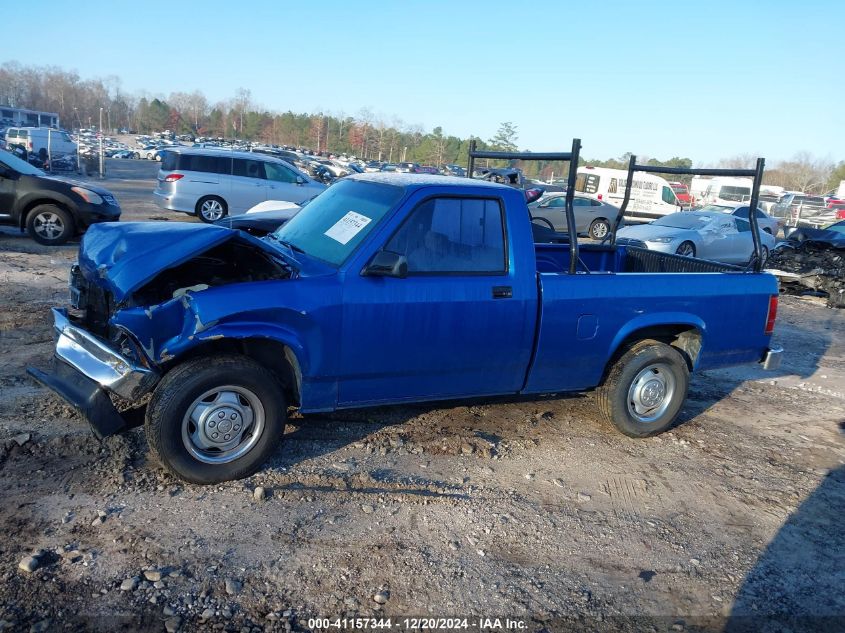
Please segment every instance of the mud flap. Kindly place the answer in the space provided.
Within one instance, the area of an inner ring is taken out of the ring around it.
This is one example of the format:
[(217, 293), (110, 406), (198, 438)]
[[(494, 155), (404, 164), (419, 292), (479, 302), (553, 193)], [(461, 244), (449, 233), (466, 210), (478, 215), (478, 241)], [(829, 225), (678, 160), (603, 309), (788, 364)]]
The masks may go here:
[(91, 425), (94, 434), (99, 440), (128, 429), (128, 423), (115, 407), (110, 398), (100, 385), (59, 359), (54, 357), (51, 368), (48, 372), (32, 367), (27, 368), (27, 373), (37, 381), (57, 394), (80, 412)]

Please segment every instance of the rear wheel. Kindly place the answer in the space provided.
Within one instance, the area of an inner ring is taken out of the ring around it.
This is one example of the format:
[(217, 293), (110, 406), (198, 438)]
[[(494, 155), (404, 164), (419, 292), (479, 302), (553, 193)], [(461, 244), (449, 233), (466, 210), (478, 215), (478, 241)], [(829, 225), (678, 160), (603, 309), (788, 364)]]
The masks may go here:
[(689, 241), (685, 241), (679, 245), (676, 251), (676, 254), (687, 257), (695, 257), (696, 253), (695, 245)]
[(246, 477), (256, 472), (281, 442), (285, 425), (286, 407), (282, 387), (273, 374), (250, 358), (234, 355), (201, 358), (189, 361), (169, 372), (158, 385), (147, 407), (145, 430), (152, 453), (163, 466), (177, 477), (193, 483), (210, 484)]
[(621, 432), (631, 437), (647, 437), (663, 432), (673, 424), (686, 398), (689, 382), (689, 371), (686, 360), (674, 347), (661, 342), (648, 339), (633, 344), (611, 367), (606, 379), (597, 390), (597, 401), (602, 415)]
[(41, 204), (32, 209), (27, 216), (26, 223), (27, 232), (34, 241), (46, 245), (60, 245), (65, 243), (75, 234), (75, 226), (71, 214), (56, 205), (48, 204)]
[(141, 158), (139, 153), (135, 152), (133, 155), (134, 160), (135, 159), (139, 159)]
[(610, 226), (607, 220), (603, 218), (599, 218), (592, 222), (589, 228), (589, 234), (592, 239), (601, 240), (606, 237), (610, 230)]
[(227, 215), (227, 207), (226, 203), (223, 199), (216, 196), (207, 196), (200, 199), (197, 203), (195, 211), (198, 217), (203, 221), (208, 223), (212, 223)]

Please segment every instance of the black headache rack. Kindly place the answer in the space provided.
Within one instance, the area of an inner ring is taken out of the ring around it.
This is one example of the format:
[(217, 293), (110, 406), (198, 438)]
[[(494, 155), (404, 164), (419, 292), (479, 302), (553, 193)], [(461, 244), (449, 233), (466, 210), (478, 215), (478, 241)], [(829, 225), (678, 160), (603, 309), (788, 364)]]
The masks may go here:
[[(623, 203), (611, 229), (609, 240), (611, 246), (615, 245), (617, 231), (627, 208), (630, 198), (634, 172), (641, 172), (663, 174), (740, 177), (752, 177), (752, 191), (749, 203), (749, 220), (751, 227), (754, 252), (750, 265), (756, 273), (762, 270), (762, 250), (756, 213), (759, 200), (760, 186), (762, 181), (765, 162), (764, 158), (757, 158), (755, 169), (685, 168), (664, 167), (636, 164), (636, 156), (632, 155), (630, 159)], [(570, 181), (572, 171), (570, 168)]]
[(571, 152), (534, 153), (530, 152), (509, 152), (477, 150), (475, 139), (470, 142), (467, 176), (471, 178), (474, 170), (475, 159), (526, 160), (569, 161), (569, 169), (565, 204), (570, 250), (570, 257), (569, 274), (576, 274), (579, 257), (579, 250), (573, 205), (576, 179), (581, 147), (580, 139), (574, 138), (572, 144)]

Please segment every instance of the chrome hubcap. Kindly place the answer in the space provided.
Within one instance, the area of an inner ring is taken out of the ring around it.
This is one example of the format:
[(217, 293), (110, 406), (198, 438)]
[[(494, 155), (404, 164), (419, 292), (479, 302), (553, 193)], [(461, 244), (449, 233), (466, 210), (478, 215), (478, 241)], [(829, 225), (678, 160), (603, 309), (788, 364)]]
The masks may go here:
[(598, 223), (593, 226), (593, 236), (598, 239), (603, 238), (607, 234), (608, 230), (607, 225), (603, 223)]
[(229, 385), (209, 390), (196, 399), (187, 410), (182, 425), (182, 437), (185, 448), (197, 459), (206, 463), (220, 464), (234, 461), (252, 450), (260, 438), (265, 425), (265, 413), (261, 402), (253, 392), (242, 387)]
[(62, 220), (57, 214), (50, 212), (42, 212), (35, 217), (33, 226), (36, 233), (46, 239), (53, 240), (60, 236), (64, 230), (64, 224)]
[(676, 385), (674, 375), (668, 365), (661, 363), (657, 363), (648, 366), (639, 372), (632, 382), (628, 392), (628, 411), (638, 421), (644, 423), (654, 422), (663, 415), (671, 404), (675, 391)]
[(206, 200), (201, 207), (201, 212), (204, 218), (210, 221), (215, 221), (221, 218), (223, 214), (223, 208), (221, 203), (216, 200)]

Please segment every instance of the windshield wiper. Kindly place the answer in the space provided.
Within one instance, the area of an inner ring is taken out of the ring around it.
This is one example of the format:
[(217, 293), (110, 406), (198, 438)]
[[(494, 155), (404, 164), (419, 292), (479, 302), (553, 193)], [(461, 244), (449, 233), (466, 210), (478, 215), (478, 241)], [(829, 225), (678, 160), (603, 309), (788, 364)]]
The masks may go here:
[(286, 247), (293, 251), (297, 252), (304, 253), (304, 250), (297, 246), (287, 241), (282, 240), (275, 235), (275, 233), (268, 233), (267, 237), (271, 238)]

